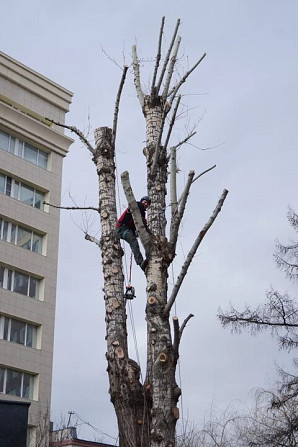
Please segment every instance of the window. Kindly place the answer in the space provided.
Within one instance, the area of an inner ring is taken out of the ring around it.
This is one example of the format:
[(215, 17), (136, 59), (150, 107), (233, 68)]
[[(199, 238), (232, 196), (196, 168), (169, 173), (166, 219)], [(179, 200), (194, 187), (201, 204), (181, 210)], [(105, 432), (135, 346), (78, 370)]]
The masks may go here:
[(24, 227), (5, 220), (0, 217), (0, 240), (6, 241), (18, 246), (34, 252), (42, 255), (43, 243), (43, 235), (36, 232), (28, 229)]
[(0, 148), (6, 151), (16, 155), (42, 168), (47, 169), (48, 153), (37, 148), (16, 138), (5, 132), (0, 131)]
[(10, 152), (14, 153), (15, 147), (15, 138), (8, 134), (4, 132), (0, 131), (0, 148), (9, 152)]
[(0, 217), (0, 239), (11, 243), (18, 246), (34, 252), (41, 254), (42, 252), (42, 248), (43, 236), (40, 234), (28, 229), (24, 227), (5, 220)]
[(11, 318), (1, 315), (0, 318), (0, 339), (20, 344), (29, 347), (33, 348), (37, 348), (37, 326), (27, 323), (27, 322)]
[(39, 299), (40, 284), (40, 280), (27, 274), (17, 271), (15, 271), (1, 265), (0, 272), (0, 286), (5, 289), (13, 291), (29, 297)]
[(33, 399), (34, 381), (34, 375), (24, 372), (6, 368), (0, 367), (0, 393), (12, 395), (17, 396), (24, 398)]
[(23, 183), (19, 182), (15, 180), (10, 177), (0, 173), (0, 192), (23, 202), (30, 206), (34, 207), (43, 211), (44, 207), (44, 193), (38, 190)]

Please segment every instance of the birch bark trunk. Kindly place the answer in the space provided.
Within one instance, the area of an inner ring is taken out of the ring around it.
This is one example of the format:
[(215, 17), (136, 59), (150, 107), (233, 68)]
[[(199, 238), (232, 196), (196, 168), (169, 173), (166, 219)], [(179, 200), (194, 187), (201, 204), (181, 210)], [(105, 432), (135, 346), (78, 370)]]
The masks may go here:
[(110, 386), (109, 391), (115, 410), (118, 422), (119, 432), (119, 441), (121, 447), (149, 446), (147, 423), (147, 418), (144, 418), (144, 397), (143, 388), (140, 382), (140, 369), (138, 364), (129, 358), (128, 354), (125, 301), (124, 296), (124, 280), (122, 270), (122, 250), (115, 233), (115, 223), (117, 219), (116, 209), (114, 147), (112, 130), (103, 126), (95, 131), (96, 146), (93, 159), (96, 166), (99, 183), (99, 203), (101, 226), (102, 231), (100, 242), (104, 280), (104, 293), (106, 317), (106, 330), (108, 373)]
[(166, 225), (165, 206), (167, 175), (167, 159), (165, 151), (160, 142), (160, 137), (164, 120), (164, 104), (161, 97), (144, 96), (144, 113), (146, 121), (146, 138), (147, 186), (151, 204), (148, 211), (148, 222), (153, 235), (153, 240), (147, 272), (147, 303), (146, 310), (147, 332), (147, 367), (145, 384), (149, 401), (151, 421), (150, 432), (151, 440), (150, 447), (164, 447), (175, 446), (175, 428), (178, 417), (177, 403), (180, 392), (175, 380), (175, 358), (171, 336), (171, 331), (168, 317), (164, 318), (163, 311), (167, 301), (167, 269), (171, 259), (168, 248), (168, 242), (165, 236)]

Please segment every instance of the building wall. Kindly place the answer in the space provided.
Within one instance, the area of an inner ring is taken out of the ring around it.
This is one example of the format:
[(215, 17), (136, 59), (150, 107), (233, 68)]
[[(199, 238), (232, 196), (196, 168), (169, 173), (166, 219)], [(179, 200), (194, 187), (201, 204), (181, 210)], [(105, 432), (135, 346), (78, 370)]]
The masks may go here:
[[(32, 399), (23, 399), (10, 394), (1, 394), (1, 398), (27, 400), (31, 402), (29, 413), (29, 424), (35, 426), (42, 415), (50, 411), (53, 349), (57, 269), (59, 222), (59, 210), (46, 204), (42, 210), (0, 192), (0, 219), (11, 222), (43, 235), (43, 250), (41, 254), (32, 251), (4, 240), (0, 240), (0, 264), (6, 272), (13, 270), (40, 280), (40, 294), (38, 299), (7, 289), (8, 279), (0, 288), (0, 316), (4, 317), (22, 321), (38, 327), (36, 348), (28, 347), (16, 342), (4, 340), (0, 333), (0, 368), (13, 370), (34, 375), (34, 391)], [(8, 152), (0, 147), (0, 174), (13, 178), (17, 182), (21, 183), (44, 193), (45, 200), (53, 204), (60, 204), (62, 169), (62, 162), (72, 140), (63, 134), (63, 129), (47, 121), (45, 117), (64, 123), (66, 113), (73, 95), (67, 90), (0, 52), (0, 130), (48, 154), (47, 170), (13, 153)]]

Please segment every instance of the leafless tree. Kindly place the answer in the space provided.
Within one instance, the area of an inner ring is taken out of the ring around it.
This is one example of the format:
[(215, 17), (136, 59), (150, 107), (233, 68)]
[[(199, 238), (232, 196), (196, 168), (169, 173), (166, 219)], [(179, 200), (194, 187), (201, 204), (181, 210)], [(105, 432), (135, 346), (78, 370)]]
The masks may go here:
[[(176, 143), (170, 148), (170, 143), (180, 101), (179, 91), (184, 82), (205, 58), (205, 54), (174, 84), (173, 79), (181, 39), (178, 35), (180, 20), (176, 24), (168, 50), (162, 55), (162, 44), (165, 21), (163, 17), (160, 29), (157, 52), (150, 91), (144, 92), (142, 87), (139, 62), (136, 45), (132, 47), (134, 83), (146, 126), (146, 146), (144, 151), (147, 169), (147, 192), (152, 202), (148, 212), (148, 223), (152, 234), (146, 231), (130, 184), (129, 173), (125, 172), (121, 175), (122, 185), (148, 261), (146, 272), (147, 286), (146, 320), (147, 324), (147, 364), (144, 384), (140, 379), (140, 365), (128, 356), (126, 300), (124, 294), (124, 277), (122, 267), (122, 248), (115, 234), (115, 224), (117, 220), (115, 180), (115, 144), (120, 98), (128, 67), (124, 67), (117, 96), (112, 128), (102, 127), (95, 130), (95, 148), (76, 127), (65, 126), (78, 135), (92, 155), (99, 181), (99, 204), (98, 211), (101, 223), (101, 239), (86, 233), (85, 238), (100, 247), (102, 256), (106, 318), (107, 361), (111, 400), (114, 406), (118, 422), (120, 447), (169, 447), (175, 445), (175, 429), (179, 414), (177, 405), (181, 391), (176, 382), (175, 374), (182, 334), (188, 321), (193, 315), (189, 314), (180, 326), (178, 317), (174, 316), (171, 330), (170, 313), (182, 283), (198, 248), (220, 211), (228, 192), (224, 190), (205, 226), (199, 229), (195, 240), (189, 251), (173, 289), (168, 296), (168, 269), (175, 256), (178, 236), (191, 187), (198, 177), (192, 169), (180, 198), (176, 186), (176, 176), (177, 172), (175, 150), (192, 136), (193, 131), (181, 142)], [(169, 163), (171, 158), (170, 188), (171, 218), (168, 231), (165, 213)], [(171, 119), (167, 118), (172, 110)]]
[[(250, 419), (254, 422), (246, 431), (246, 435), (250, 442), (247, 446), (296, 446), (298, 442), (298, 375), (279, 369), (279, 380), (275, 391), (263, 391), (257, 399), (255, 416)], [(267, 293), (267, 302), (259, 306), (254, 310), (248, 307), (240, 311), (231, 306), (227, 312), (219, 311), (219, 319), (224, 327), (230, 327), (232, 331), (240, 332), (245, 329), (249, 330), (254, 334), (263, 330), (270, 330), (272, 335), (277, 341), (280, 347), (291, 351), (298, 347), (298, 309), (297, 302), (286, 293), (281, 294), (278, 290), (272, 290)], [(292, 241), (287, 246), (277, 242), (274, 257), (278, 268), (283, 269), (290, 280), (297, 281), (298, 277), (298, 243)], [(293, 210), (289, 208), (288, 219), (294, 230), (298, 232), (298, 216)], [(297, 371), (298, 361), (294, 359), (295, 370)]]
[(293, 447), (298, 445), (298, 425), (297, 402), (293, 399), (281, 402), (279, 391), (257, 390), (252, 408), (243, 410), (234, 410), (228, 409), (219, 415), (214, 411), (211, 412), (201, 428), (190, 427), (183, 435), (177, 439), (177, 447)]

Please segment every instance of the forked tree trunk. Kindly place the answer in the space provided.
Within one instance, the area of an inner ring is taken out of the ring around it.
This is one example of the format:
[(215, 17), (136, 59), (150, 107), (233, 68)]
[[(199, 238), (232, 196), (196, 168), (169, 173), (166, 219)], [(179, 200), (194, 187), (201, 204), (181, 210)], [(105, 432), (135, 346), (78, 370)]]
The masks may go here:
[(174, 352), (168, 315), (164, 316), (164, 309), (167, 302), (167, 268), (172, 258), (165, 235), (166, 222), (164, 214), (167, 176), (166, 157), (161, 146), (154, 177), (150, 174), (154, 162), (153, 158), (154, 152), (149, 149), (156, 146), (162, 120), (163, 109), (159, 97), (154, 105), (148, 104), (146, 113), (147, 133), (147, 154), (148, 177), (153, 180), (148, 182), (148, 192), (152, 201), (151, 210), (148, 217), (150, 227), (153, 233), (147, 276), (147, 304), (146, 308), (147, 330), (147, 368), (145, 386), (140, 383), (140, 367), (128, 356), (125, 300), (124, 295), (124, 280), (122, 270), (122, 250), (115, 234), (116, 210), (114, 149), (111, 128), (98, 128), (95, 133), (96, 147), (93, 159), (96, 166), (99, 182), (99, 205), (102, 233), (100, 241), (104, 279), (107, 337), (107, 357), (111, 399), (118, 419), (120, 447), (153, 446), (166, 447), (175, 446), (175, 428), (178, 417), (177, 401), (180, 395), (180, 390), (175, 381), (175, 373), (177, 357)]

